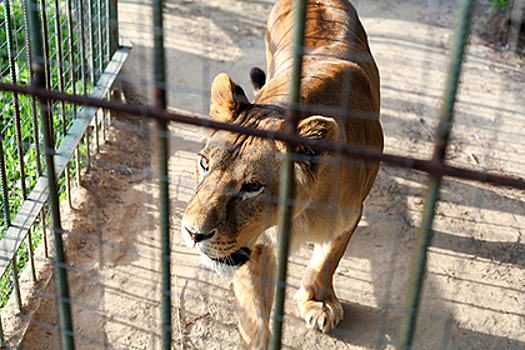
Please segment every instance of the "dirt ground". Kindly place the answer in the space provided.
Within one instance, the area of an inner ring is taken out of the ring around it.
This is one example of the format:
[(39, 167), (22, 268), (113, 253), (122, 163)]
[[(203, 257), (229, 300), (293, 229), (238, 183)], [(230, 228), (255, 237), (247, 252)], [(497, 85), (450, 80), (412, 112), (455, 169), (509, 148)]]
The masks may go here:
[[(63, 204), (64, 227), (71, 232), (66, 242), (77, 349), (160, 349), (160, 260), (155, 162), (149, 125), (133, 117), (115, 116), (99, 155), (75, 190), (72, 210)], [(525, 200), (524, 192), (449, 179), (444, 181), (435, 222), (422, 303), (414, 345), (420, 349), (525, 349)], [(365, 217), (352, 239), (336, 273), (335, 289), (344, 304), (345, 320), (328, 335), (307, 329), (292, 299), (313, 248), (306, 246), (291, 257), (284, 341), (285, 349), (392, 349), (400, 326), (415, 236), (420, 223), (427, 175), (383, 165), (366, 205)], [(385, 135), (385, 152), (422, 158), (430, 155), (445, 80), (455, 2), (450, 0), (424, 1), (419, 0), (363, 1), (354, 2), (369, 36), (370, 44), (381, 73), (382, 107), (381, 118)], [(210, 82), (219, 72), (226, 72), (250, 94), (248, 71), (253, 66), (264, 67), (264, 36), (266, 19), (274, 0), (170, 0), (166, 6), (166, 37), (170, 107), (197, 113), (207, 114)], [(471, 39), (459, 93), (449, 163), (467, 168), (525, 177), (525, 74), (522, 60), (506, 52), (496, 51), (475, 34)], [(197, 251), (186, 248), (179, 237), (179, 221), (193, 189), (194, 156), (203, 145), (200, 130), (182, 125), (171, 125), (170, 182), (173, 236), (172, 269), (174, 349), (240, 349), (231, 281), (201, 268)], [(61, 349), (50, 264), (41, 254), (38, 262), (40, 283), (32, 284), (27, 276), (21, 281), (26, 308), (18, 315), (15, 310), (2, 320), (8, 343), (27, 349)], [(126, 100), (144, 103), (151, 99), (152, 54), (151, 1), (119, 1), (120, 26), (134, 46), (121, 78)], [(477, 8), (482, 14), (489, 1), (482, 1)]]

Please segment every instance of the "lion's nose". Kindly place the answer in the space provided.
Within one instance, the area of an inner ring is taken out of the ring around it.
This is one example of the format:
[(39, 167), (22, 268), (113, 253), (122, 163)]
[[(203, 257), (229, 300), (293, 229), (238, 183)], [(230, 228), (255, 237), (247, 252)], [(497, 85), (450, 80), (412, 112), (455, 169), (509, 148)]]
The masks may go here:
[(196, 243), (207, 240), (211, 239), (216, 233), (216, 229), (212, 230), (207, 234), (192, 231), (192, 230), (185, 226), (185, 228), (194, 242)]

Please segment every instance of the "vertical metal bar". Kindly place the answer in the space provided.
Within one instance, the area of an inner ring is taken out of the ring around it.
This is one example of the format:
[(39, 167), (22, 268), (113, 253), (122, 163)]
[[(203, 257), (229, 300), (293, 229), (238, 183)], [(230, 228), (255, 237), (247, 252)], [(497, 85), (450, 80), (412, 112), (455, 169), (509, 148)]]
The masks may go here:
[[(66, 18), (68, 34), (68, 42), (70, 47), (69, 54), (69, 59), (70, 63), (69, 68), (71, 88), (71, 93), (75, 95), (76, 93), (76, 73), (75, 68), (76, 70), (75, 57), (75, 50), (74, 33), (72, 17), (72, 0), (68, 0), (66, 4), (67, 8), (66, 14)], [(73, 116), (76, 120), (77, 114), (77, 109), (76, 105), (72, 105)]]
[(78, 145), (75, 150), (75, 172), (76, 178), (75, 176), (77, 186), (80, 186), (80, 150)]
[(103, 24), (102, 17), (103, 19), (102, 12), (102, 1), (104, 0), (96, 0), (98, 1), (97, 10), (97, 18), (98, 34), (99, 48), (98, 46), (99, 62), (99, 71), (103, 73), (104, 67), (104, 54), (103, 56), (104, 48)]
[(105, 29), (104, 33), (105, 41), (105, 64), (106, 64), (110, 61), (111, 57), (111, 29), (110, 31), (111, 20), (110, 15), (109, 0), (104, 0), (104, 25)]
[(90, 142), (90, 130), (89, 126), (86, 130), (85, 134), (86, 152), (86, 165), (89, 169), (91, 161)]
[[(159, 170), (160, 207), (161, 263), (162, 293), (161, 306), (162, 304), (162, 348), (165, 350), (171, 349), (171, 340), (172, 336), (171, 323), (171, 314), (170, 249), (169, 224), (170, 208), (169, 209), (168, 156), (169, 147), (168, 138), (168, 127), (167, 122), (158, 120), (156, 124), (157, 131), (156, 136), (156, 142), (158, 154)], [(165, 87), (165, 60), (164, 41), (163, 20), (164, 0), (153, 0), (154, 57), (155, 67), (154, 65), (155, 83), (154, 89), (155, 103), (156, 107), (164, 111), (167, 106), (167, 99)]]
[[(4, 211), (5, 225), (7, 227), (11, 226), (11, 215), (10, 210), (8, 188), (7, 181), (7, 177), (5, 165), (5, 155), (3, 145), (3, 140), (1, 140), (0, 145), (0, 162), (1, 182), (1, 186), (3, 202), (4, 206), (3, 207)], [(15, 292), (17, 304), (20, 311), (22, 305), (18, 280), (16, 265), (16, 254), (11, 261), (13, 277), (15, 288)]]
[(86, 41), (85, 37), (86, 33), (85, 22), (85, 18), (84, 3), (82, 0), (78, 0), (78, 7), (80, 20), (79, 25), (80, 23), (80, 48), (81, 68), (81, 72), (83, 91), (83, 95), (87, 97), (87, 74), (86, 70), (87, 70), (86, 47)]
[[(49, 63), (50, 59), (49, 35), (47, 21), (47, 11), (40, 11), (43, 24), (43, 33), (44, 39), (43, 43), (45, 64), (44, 65), (46, 78), (45, 81), (45, 85), (48, 89), (52, 89), (52, 81), (51, 77), (52, 77), (51, 67)], [(53, 114), (54, 110), (54, 101), (47, 101), (48, 105), (49, 121), (49, 127), (51, 131), (51, 136), (54, 145), (55, 134), (54, 136), (54, 118)], [(41, 8), (46, 9), (45, 0), (40, 0), (40, 4)]]
[[(279, 197), (279, 217), (277, 249), (277, 273), (275, 279), (275, 291), (272, 312), (272, 316), (273, 320), (271, 332), (270, 345), (270, 350), (277, 350), (281, 348), (282, 326), (284, 319), (284, 307), (288, 256), (293, 206), (292, 201), (295, 196), (294, 165), (292, 158), (294, 150), (292, 146), (287, 143), (286, 148), (287, 148), (282, 170), (281, 175)], [(294, 44), (293, 66), (289, 100), (289, 106), (286, 117), (285, 132), (290, 135), (295, 135), (300, 109), (300, 99), (301, 77), (307, 4), (307, 0), (299, 0), (295, 2), (295, 21)]]
[(1, 318), (1, 314), (0, 317), (0, 347), (4, 347), (6, 346), (4, 334), (3, 330), (3, 326)]
[[(22, 196), (24, 200), (27, 199), (27, 195), (24, 153), (23, 147), (22, 132), (19, 101), (17, 93), (13, 92), (12, 94), (13, 98), (15, 122), (17, 149), (20, 165), (20, 180), (22, 192)], [(13, 41), (13, 37), (10, 8), (11, 6), (9, 0), (5, 0), (4, 4), (5, 12), (5, 22), (7, 38), (7, 46), (11, 83), (13, 84), (17, 84), (17, 77), (15, 65)]]
[[(29, 96), (30, 101), (30, 105), (32, 120), (32, 130), (35, 147), (37, 169), (38, 175), (42, 175), (41, 155), (40, 150), (40, 137), (38, 127), (38, 123), (36, 103), (36, 99), (33, 95)], [(28, 67), (32, 67), (32, 61), (30, 43), (30, 37), (28, 21), (28, 16), (27, 5), (24, 1), (23, 5), (24, 19), (24, 31), (26, 50), (26, 59)], [(31, 69), (29, 69), (29, 78), (31, 82), (33, 78)]]
[[(439, 190), (441, 183), (441, 176), (431, 176), (426, 199), (420, 231), (416, 243), (412, 265), (412, 270), (406, 302), (406, 313), (403, 320), (400, 335), (399, 348), (405, 350), (411, 349), (416, 324), (417, 310), (419, 305), (426, 266), (428, 245), (430, 245), (435, 208), (439, 198)], [(438, 128), (432, 161), (441, 162), (445, 161), (446, 150), (453, 122), (453, 114), (463, 59), (470, 29), (470, 22), (474, 0), (461, 0), (457, 12), (454, 40), (452, 47), (449, 71), (444, 94), (444, 98), (440, 113), (440, 122)]]
[(46, 217), (45, 208), (42, 208), (40, 215), (41, 226), (44, 243), (44, 249), (45, 257), (48, 258), (49, 258), (48, 247), (49, 247), (47, 239), (46, 224)]
[(100, 150), (100, 141), (99, 137), (100, 131), (100, 127), (99, 120), (100, 110), (99, 110), (95, 113), (94, 117), (94, 121), (95, 137), (95, 154), (98, 154)]
[(511, 19), (509, 32), (508, 36), (508, 40), (509, 50), (517, 54), (518, 52), (518, 45), (520, 34), (520, 30), (525, 14), (525, 0), (515, 0), (513, 6), (511, 14)]
[(16, 253), (11, 260), (11, 265), (13, 277), (14, 289), (15, 293), (15, 297), (17, 304), (19, 310), (22, 310), (22, 302), (20, 288), (19, 280), (18, 275), (17, 260)]
[[(62, 46), (62, 33), (60, 19), (60, 4), (59, 0), (54, 0), (55, 10), (55, 16), (54, 20), (56, 41), (57, 59), (58, 77), (59, 91), (65, 92), (64, 61)], [(65, 170), (66, 178), (66, 193), (69, 206), (72, 207), (71, 194), (71, 187), (70, 170), (67, 163)], [(67, 113), (66, 104), (63, 100), (60, 102), (62, 115), (62, 130), (64, 137), (67, 133)]]
[(29, 228), (27, 237), (28, 239), (28, 249), (30, 261), (31, 274), (33, 281), (36, 281), (36, 271), (34, 261), (34, 250), (32, 238), (32, 229), (30, 229)]
[[(69, 49), (70, 72), (71, 93), (75, 95), (77, 93), (76, 88), (76, 73), (75, 52), (75, 48), (74, 33), (72, 17), (72, 0), (68, 0), (67, 4), (66, 20), (67, 22), (70, 51)], [(75, 151), (75, 182), (77, 186), (80, 186), (80, 158), (78, 146)], [(71, 107), (73, 111), (73, 118), (76, 119), (77, 117), (77, 105), (72, 105)], [(71, 200), (69, 200), (70, 205), (71, 207)]]
[(90, 58), (91, 70), (91, 83), (94, 87), (96, 78), (97, 78), (95, 69), (96, 65), (96, 60), (95, 49), (96, 47), (94, 41), (95, 37), (94, 32), (94, 14), (93, 7), (94, 9), (93, 2), (95, 0), (88, 0), (88, 16), (89, 28), (90, 46), (91, 60)]
[[(94, 25), (97, 27), (96, 31), (98, 43), (96, 51), (97, 55), (98, 64), (98, 68), (99, 76), (103, 71), (104, 66), (103, 57), (103, 53), (102, 30), (102, 16), (101, 11), (102, 9), (101, 4), (102, 0), (95, 0), (95, 8), (93, 12), (95, 16), (94, 17)], [(94, 119), (95, 123), (95, 140), (96, 154), (100, 153), (100, 120), (101, 110), (98, 110), (95, 115)]]
[[(86, 39), (85, 37), (86, 33), (85, 18), (84, 3), (82, 0), (78, 0), (78, 5), (80, 21), (80, 46), (81, 68), (81, 72), (83, 91), (83, 95), (87, 96), (88, 89), (87, 84), (87, 71), (86, 46)], [(77, 161), (77, 180), (79, 186), (80, 184), (80, 151), (77, 145), (76, 155)], [(90, 163), (89, 144), (89, 140), (88, 133), (86, 133), (86, 149), (87, 153), (86, 158), (86, 165), (89, 169)]]
[(109, 37), (110, 57), (117, 51), (119, 44), (118, 16), (118, 0), (109, 0)]
[(15, 293), (16, 305), (18, 306), (18, 310), (22, 310), (22, 295), (20, 292), (20, 282), (18, 279), (18, 268), (16, 265), (16, 253), (11, 261), (11, 268), (13, 275), (13, 283), (15, 286)]
[[(114, 54), (118, 49), (119, 45), (118, 16), (118, 0), (106, 0), (107, 12), (107, 17), (108, 21), (107, 34), (108, 37), (106, 42), (108, 49), (108, 62)], [(113, 88), (113, 93), (110, 93), (110, 99), (120, 99), (120, 85), (118, 79)], [(107, 116), (109, 124), (111, 122), (111, 113), (109, 110)]]
[(11, 226), (11, 218), (9, 196), (9, 191), (7, 181), (7, 177), (5, 161), (4, 144), (3, 136), (1, 141), (0, 139), (0, 168), (1, 184), (2, 198), (4, 214), (5, 226), (7, 227)]
[[(50, 130), (48, 105), (46, 100), (40, 99), (40, 107), (42, 122), (42, 131), (44, 138), (44, 147), (48, 180), (49, 198), (49, 202), (53, 218), (53, 228), (55, 243), (55, 264), (57, 284), (57, 289), (59, 293), (60, 316), (61, 322), (62, 336), (65, 349), (70, 350), (75, 348), (74, 342), (71, 309), (63, 243), (59, 206), (54, 159), (54, 148)], [(42, 59), (43, 54), (42, 49), (43, 45), (41, 35), (41, 24), (39, 20), (39, 9), (35, 0), (27, 0), (29, 10), (29, 20), (32, 43), (33, 65), (31, 68), (34, 72), (32, 85), (40, 88), (45, 87), (46, 79), (44, 68), (45, 63)]]

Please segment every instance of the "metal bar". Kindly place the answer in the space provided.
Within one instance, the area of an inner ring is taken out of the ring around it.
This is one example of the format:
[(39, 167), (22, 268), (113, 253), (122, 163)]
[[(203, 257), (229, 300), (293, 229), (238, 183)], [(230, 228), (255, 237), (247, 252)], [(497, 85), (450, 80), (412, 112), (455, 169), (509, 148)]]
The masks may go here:
[(5, 226), (7, 227), (11, 226), (11, 219), (9, 195), (9, 190), (7, 182), (7, 176), (5, 160), (4, 145), (3, 134), (0, 143), (0, 168), (1, 184), (2, 198), (4, 214)]
[[(87, 84), (87, 69), (86, 46), (86, 42), (85, 35), (86, 37), (84, 1), (78, 0), (79, 13), (80, 19), (80, 29), (81, 33), (80, 37), (81, 43), (80, 42), (81, 65), (81, 72), (83, 91), (83, 95), (87, 96), (88, 91)], [(86, 165), (89, 169), (90, 163), (89, 142), (89, 138), (87, 133), (85, 138), (86, 146)], [(77, 180), (79, 186), (80, 184), (80, 152), (77, 145)]]
[(109, 43), (110, 51), (110, 56), (118, 50), (119, 44), (119, 40), (118, 17), (118, 0), (109, 0), (109, 30), (110, 36)]
[[(277, 252), (277, 273), (275, 277), (275, 289), (272, 312), (273, 321), (271, 328), (270, 349), (277, 350), (281, 348), (282, 339), (282, 326), (284, 319), (284, 307), (289, 246), (292, 224), (293, 200), (295, 196), (295, 183), (293, 154), (295, 146), (287, 142), (285, 157), (281, 174), (279, 197)], [(299, 117), (300, 107), (300, 96), (303, 53), (307, 4), (307, 0), (297, 0), (295, 4), (295, 22), (293, 64), (288, 108), (285, 123), (285, 135), (296, 136), (296, 128)]]
[(110, 15), (109, 0), (104, 0), (104, 23), (105, 29), (104, 33), (105, 39), (105, 46), (104, 44), (105, 50), (105, 63), (106, 63), (110, 60), (111, 54), (111, 33), (110, 24), (111, 20)]
[(85, 135), (86, 153), (86, 166), (89, 168), (91, 164), (91, 159), (90, 140), (90, 131), (89, 127), (86, 131)]
[[(47, 23), (47, 11), (40, 11), (42, 19), (43, 24), (43, 49), (44, 47), (43, 57), (45, 62), (44, 66), (45, 70), (45, 81), (46, 87), (50, 90), (52, 90), (51, 81), (52, 83), (51, 74), (52, 76), (50, 61), (49, 35)], [(52, 139), (54, 144), (54, 127), (53, 122), (54, 118), (53, 113), (54, 101), (48, 101), (49, 105), (48, 108), (50, 116), (50, 126)], [(40, 5), (42, 9), (46, 9), (45, 0), (40, 0)]]
[(0, 316), (0, 347), (5, 347), (6, 343), (5, 344), (5, 339), (3, 330), (3, 326), (1, 318), (1, 314)]
[[(54, 20), (56, 40), (57, 58), (58, 77), (59, 91), (65, 92), (64, 61), (62, 46), (62, 33), (60, 19), (60, 4), (59, 0), (54, 0), (55, 10), (55, 16)], [(66, 194), (68, 203), (70, 208), (72, 208), (71, 191), (71, 185), (70, 170), (67, 166), (65, 170), (66, 178)], [(66, 105), (65, 101), (61, 101), (62, 123), (62, 131), (64, 136), (68, 133), (67, 123), (67, 112)]]
[(30, 261), (31, 274), (33, 281), (36, 281), (36, 272), (34, 260), (34, 250), (32, 238), (33, 234), (32, 236), (31, 228), (28, 232), (27, 238), (28, 240), (28, 249)]
[(89, 7), (88, 10), (89, 26), (90, 48), (91, 60), (90, 58), (91, 68), (91, 82), (93, 85), (96, 80), (96, 69), (95, 71), (96, 63), (95, 45), (94, 41), (95, 39), (94, 30), (95, 32), (94, 25), (94, 14), (93, 7), (94, 9), (93, 1), (95, 0), (90, 0), (87, 2)]
[[(67, 6), (66, 17), (70, 50), (69, 51), (69, 59), (70, 63), (69, 67), (70, 75), (70, 79), (72, 94), (76, 94), (76, 75), (75, 52), (74, 31), (73, 27), (72, 14), (72, 0), (67, 0)], [(75, 158), (75, 182), (77, 186), (80, 186), (80, 159), (78, 151)], [(77, 117), (77, 106), (73, 105), (72, 108), (73, 114), (73, 118), (76, 119)], [(70, 198), (68, 202), (71, 208), (72, 205), (71, 199)]]
[[(159, 184), (160, 228), (161, 258), (162, 300), (161, 298), (162, 314), (162, 348), (165, 350), (171, 349), (172, 330), (171, 327), (171, 299), (170, 246), (169, 219), (170, 215), (169, 198), (168, 167), (168, 154), (169, 150), (168, 135), (168, 123), (163, 120), (157, 120), (156, 125), (156, 134), (155, 138), (158, 152), (159, 176)], [(154, 51), (154, 66), (155, 84), (154, 88), (155, 104), (158, 110), (166, 110), (167, 104), (167, 99), (165, 87), (165, 62), (164, 39), (163, 20), (164, 0), (153, 0), (153, 7)]]
[[(33, 138), (35, 145), (36, 158), (37, 168), (37, 172), (40, 177), (42, 174), (42, 169), (40, 147), (40, 137), (39, 133), (37, 111), (36, 104), (36, 100), (35, 96), (30, 96), (30, 105), (32, 120), (32, 128)], [(28, 18), (27, 3), (25, 2), (23, 3), (24, 25), (24, 33), (26, 49), (26, 60), (29, 67), (33, 66), (32, 65), (32, 59), (30, 43), (30, 35), (29, 31)], [(30, 82), (33, 78), (31, 68), (28, 70)]]
[(380, 161), (392, 166), (416, 170), (442, 177), (446, 176), (454, 178), (468, 180), (500, 186), (506, 186), (525, 190), (525, 180), (519, 177), (503, 176), (452, 166), (431, 160), (408, 157), (379, 152), (365, 148), (348, 145), (341, 145), (335, 142), (307, 139), (296, 136), (290, 136), (280, 132), (271, 132), (251, 127), (247, 127), (210, 120), (206, 117), (188, 114), (183, 114), (165, 111), (142, 105), (109, 101), (93, 98), (67, 94), (37, 88), (31, 89), (27, 87), (0, 82), (0, 90), (7, 91), (16, 91), (20, 93), (58, 100), (62, 99), (75, 104), (107, 109), (111, 111), (126, 113), (130, 115), (174, 122), (248, 135), (291, 143), (295, 146), (310, 146), (314, 151), (339, 152), (350, 158), (372, 161)]
[[(49, 195), (49, 202), (53, 218), (53, 227), (55, 242), (55, 264), (57, 283), (57, 290), (59, 293), (60, 315), (61, 321), (62, 337), (65, 349), (70, 350), (75, 348), (74, 342), (70, 300), (65, 259), (62, 237), (62, 230), (61, 225), (54, 159), (54, 147), (51, 136), (51, 131), (49, 127), (49, 114), (47, 100), (40, 98), (40, 107), (45, 150), (45, 154)], [(29, 20), (32, 43), (32, 53), (34, 57), (32, 69), (34, 70), (34, 78), (32, 85), (40, 88), (45, 87), (46, 79), (42, 62), (37, 59), (42, 56), (41, 25), (39, 19), (39, 10), (36, 4), (35, 0), (27, 0), (29, 9)]]
[(17, 262), (16, 253), (12, 258), (11, 262), (11, 266), (13, 277), (13, 281), (15, 293), (15, 297), (16, 301), (19, 311), (23, 310), (22, 309), (22, 302), (20, 288), (19, 280), (18, 275)]
[(47, 239), (46, 222), (46, 216), (44, 207), (43, 206), (40, 212), (40, 218), (42, 233), (43, 238), (44, 242), (44, 248), (45, 258), (49, 258), (49, 253), (48, 251), (49, 247)]
[(87, 71), (86, 73), (87, 67), (87, 62), (85, 48), (86, 50), (86, 42), (85, 37), (86, 33), (85, 22), (84, 2), (82, 0), (78, 0), (78, 5), (80, 21), (80, 46), (81, 68), (81, 73), (83, 89), (83, 95), (87, 97)]
[[(409, 283), (406, 302), (406, 313), (403, 320), (399, 340), (399, 349), (407, 350), (411, 348), (416, 325), (417, 312), (421, 296), (423, 282), (426, 266), (428, 248), (431, 242), (432, 226), (436, 205), (439, 199), (439, 190), (441, 183), (441, 175), (432, 175), (428, 189), (420, 231), (416, 243), (412, 265), (412, 272)], [(475, 0), (461, 0), (457, 12), (454, 40), (452, 47), (449, 72), (445, 88), (444, 98), (440, 113), (440, 121), (437, 132), (433, 158), (434, 162), (444, 162), (448, 143), (453, 122), (455, 100), (460, 78), (462, 65), (470, 29), (470, 21)]]
[(508, 40), (509, 50), (517, 54), (518, 52), (518, 46), (520, 35), (520, 29), (524, 19), (525, 13), (525, 0), (514, 0), (514, 2), (511, 14), (511, 19), (509, 32), (508, 36)]
[(102, 10), (102, 0), (96, 0), (98, 1), (97, 10), (97, 17), (96, 15), (98, 30), (98, 39), (99, 43), (98, 47), (99, 57), (99, 71), (103, 73), (104, 64), (105, 62), (103, 53), (104, 51), (103, 31)]
[(98, 154), (100, 151), (100, 136), (99, 138), (100, 131), (99, 116), (100, 114), (98, 110), (95, 114), (94, 122), (95, 138), (95, 154)]
[[(22, 131), (20, 115), (20, 107), (17, 93), (13, 93), (13, 97), (15, 124), (17, 145), (17, 149), (20, 165), (20, 180), (22, 192), (22, 196), (25, 201), (27, 197), (26, 179), (25, 168), (24, 152), (23, 148)], [(13, 84), (17, 84), (17, 78), (14, 55), (13, 37), (10, 8), (11, 6), (9, 0), (5, 0), (4, 4), (7, 47), (11, 82)]]

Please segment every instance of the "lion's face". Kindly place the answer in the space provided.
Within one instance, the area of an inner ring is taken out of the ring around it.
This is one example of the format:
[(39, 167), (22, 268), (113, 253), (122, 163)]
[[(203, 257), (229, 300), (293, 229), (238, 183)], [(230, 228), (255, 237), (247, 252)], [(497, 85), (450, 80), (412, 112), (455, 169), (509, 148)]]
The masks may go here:
[[(219, 131), (210, 138), (205, 148), (199, 153), (196, 163), (196, 190), (186, 209), (182, 229), (191, 246), (196, 245), (206, 259), (220, 271), (227, 266), (238, 266), (246, 261), (259, 235), (267, 228), (276, 224), (276, 206), (275, 199), (278, 195), (278, 177), (282, 154), (270, 141), (240, 136), (225, 132)], [(239, 143), (239, 138), (245, 139)]]
[[(228, 273), (248, 260), (252, 249), (260, 235), (268, 228), (277, 224), (277, 200), (279, 193), (279, 180), (285, 147), (282, 143), (223, 131), (216, 131), (210, 136), (205, 147), (198, 155), (196, 162), (196, 190), (186, 209), (182, 223), (182, 233), (189, 246), (197, 246), (203, 256), (204, 262), (220, 273)], [(241, 89), (231, 81), (227, 75), (222, 74), (215, 79), (212, 88), (211, 116), (216, 119), (274, 131), (282, 131), (284, 126), (283, 109), (273, 106), (262, 106), (250, 105)], [(304, 150), (306, 156), (305, 161), (296, 163), (296, 183), (307, 190), (298, 191), (297, 200), (304, 202), (308, 201), (308, 189), (313, 187), (322, 165), (312, 163), (310, 151)], [(338, 131), (336, 123), (324, 117), (311, 117), (299, 123), (298, 130), (304, 136), (318, 138), (336, 138)]]

